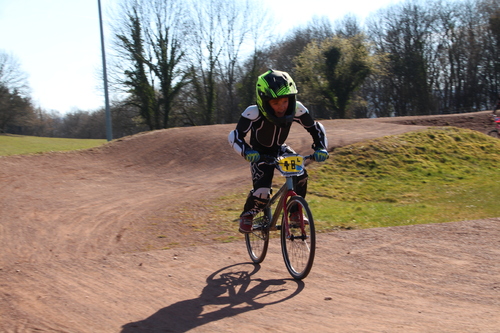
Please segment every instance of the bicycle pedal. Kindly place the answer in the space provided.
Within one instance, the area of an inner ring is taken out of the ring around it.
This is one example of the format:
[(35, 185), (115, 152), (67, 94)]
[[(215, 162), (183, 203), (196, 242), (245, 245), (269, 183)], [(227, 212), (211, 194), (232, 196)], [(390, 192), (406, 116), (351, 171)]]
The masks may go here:
[(272, 231), (282, 230), (281, 229), (281, 225), (274, 225), (276, 226), (270, 229)]

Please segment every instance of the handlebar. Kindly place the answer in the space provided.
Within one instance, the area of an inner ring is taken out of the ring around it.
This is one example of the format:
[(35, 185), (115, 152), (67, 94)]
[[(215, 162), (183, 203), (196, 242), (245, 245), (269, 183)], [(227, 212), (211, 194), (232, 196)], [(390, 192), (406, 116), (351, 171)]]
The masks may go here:
[[(258, 164), (277, 165), (278, 161), (278, 157), (277, 157), (270, 155), (261, 155), (259, 161), (257, 162)], [(312, 153), (311, 155), (303, 156), (302, 156), (304, 160), (308, 160), (309, 159), (314, 160), (314, 156)]]

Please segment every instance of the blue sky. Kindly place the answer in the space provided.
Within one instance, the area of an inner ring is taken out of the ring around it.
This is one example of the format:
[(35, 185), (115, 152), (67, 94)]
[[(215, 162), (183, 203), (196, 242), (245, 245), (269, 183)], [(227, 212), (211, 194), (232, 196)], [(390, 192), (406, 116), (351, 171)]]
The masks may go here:
[[(100, 72), (102, 65), (97, 0), (0, 0), (0, 50), (11, 54), (18, 59), (22, 70), (28, 74), (32, 97), (35, 105), (47, 110), (55, 110), (63, 113), (76, 110), (95, 110), (104, 106)], [(288, 0), (285, 7), (281, 1), (264, 1), (280, 21), (280, 29), (287, 31), (293, 27), (307, 23), (315, 15), (321, 16), (326, 15), (333, 21), (351, 13), (357, 15), (362, 21), (367, 15), (401, 0), (361, 0), (339, 1), (317, 0)], [(100, 0), (105, 21), (107, 13), (118, 0)], [(109, 47), (110, 38), (105, 35), (105, 41)]]

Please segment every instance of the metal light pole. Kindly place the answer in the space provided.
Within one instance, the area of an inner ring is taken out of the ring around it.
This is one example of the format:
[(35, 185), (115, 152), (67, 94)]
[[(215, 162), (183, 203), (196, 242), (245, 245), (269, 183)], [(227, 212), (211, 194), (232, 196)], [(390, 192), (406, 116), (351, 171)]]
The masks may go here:
[(98, 8), (99, 14), (100, 30), (101, 44), (102, 54), (103, 76), (104, 85), (105, 103), (106, 128), (106, 133), (107, 141), (112, 141), (112, 127), (110, 110), (109, 103), (108, 89), (107, 74), (104, 39), (103, 28), (102, 16), (101, 9), (101, 2), (102, 1), (98, 0)]

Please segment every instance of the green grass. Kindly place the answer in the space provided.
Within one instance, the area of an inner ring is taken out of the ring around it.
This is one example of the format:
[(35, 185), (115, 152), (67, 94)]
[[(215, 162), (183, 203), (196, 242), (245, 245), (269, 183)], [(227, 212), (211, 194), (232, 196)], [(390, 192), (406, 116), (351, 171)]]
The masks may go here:
[[(327, 162), (320, 164), (315, 162), (309, 169), (309, 185), (307, 198), (315, 218), (316, 226), (319, 231), (326, 231), (342, 229), (356, 229), (428, 223), (436, 223), (495, 217), (499, 217), (498, 204), (500, 200), (500, 141), (475, 131), (448, 127), (435, 128), (367, 141), (336, 149)], [(230, 219), (237, 218), (247, 193), (242, 190), (239, 194), (221, 198), (223, 208), (218, 213)], [(282, 182), (282, 177), (275, 177), (275, 182)], [(233, 206), (238, 199), (237, 209)]]
[(41, 153), (55, 151), (67, 151), (91, 148), (104, 144), (107, 140), (89, 139), (76, 139), (56, 138), (52, 138), (29, 136), (7, 135), (0, 135), (0, 156), (18, 155), (25, 154)]

